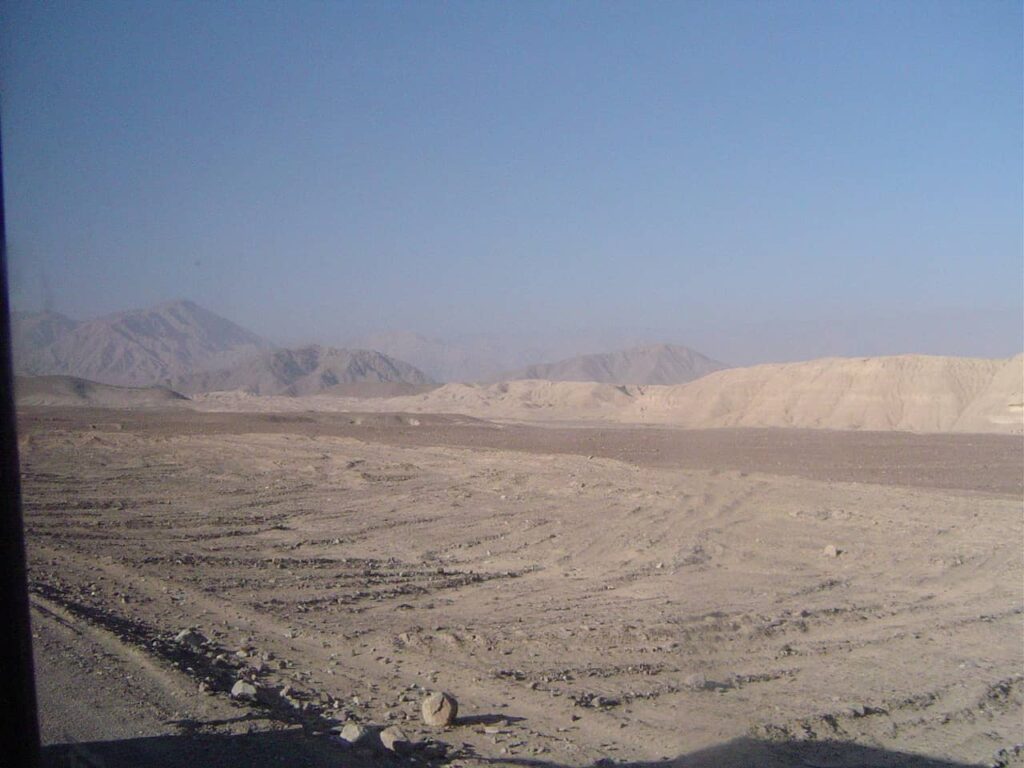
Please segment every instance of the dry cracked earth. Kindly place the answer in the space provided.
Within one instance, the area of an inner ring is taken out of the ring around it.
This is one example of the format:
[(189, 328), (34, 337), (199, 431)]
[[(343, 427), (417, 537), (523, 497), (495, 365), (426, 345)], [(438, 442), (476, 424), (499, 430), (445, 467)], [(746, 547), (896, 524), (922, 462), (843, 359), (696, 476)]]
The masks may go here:
[[(962, 766), (1024, 765), (1024, 589), (1021, 438), (750, 430), (689, 431), (504, 425), (456, 417), (228, 414), (40, 408), (21, 411), (20, 446), (40, 712), (48, 765), (137, 766), (419, 765), (488, 766)], [(417, 714), (424, 694), (449, 690), (460, 703), (459, 719), (447, 729), (428, 729)], [(354, 721), (375, 729), (398, 724), (412, 744), (391, 753), (373, 737), (349, 747), (337, 734)], [(231, 697), (238, 680), (253, 684), (254, 698)]]

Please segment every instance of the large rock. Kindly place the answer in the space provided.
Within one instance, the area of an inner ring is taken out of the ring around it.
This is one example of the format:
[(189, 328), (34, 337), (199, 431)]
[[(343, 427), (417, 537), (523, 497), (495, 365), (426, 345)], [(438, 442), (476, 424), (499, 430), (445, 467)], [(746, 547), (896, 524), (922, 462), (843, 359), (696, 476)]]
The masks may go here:
[(258, 693), (257, 687), (253, 684), (245, 680), (237, 680), (233, 686), (230, 693), (231, 698), (241, 700), (255, 700)]
[(458, 702), (454, 697), (445, 692), (435, 692), (428, 695), (424, 700), (421, 707), (422, 718), (425, 724), (434, 727), (449, 727), (454, 722), (458, 712)]

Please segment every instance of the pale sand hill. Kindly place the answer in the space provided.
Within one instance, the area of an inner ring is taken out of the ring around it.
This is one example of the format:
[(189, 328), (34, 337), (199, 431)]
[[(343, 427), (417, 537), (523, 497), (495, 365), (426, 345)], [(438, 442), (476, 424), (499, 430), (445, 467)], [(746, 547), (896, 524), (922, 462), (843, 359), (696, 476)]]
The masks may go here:
[(676, 386), (630, 387), (578, 382), (518, 381), (489, 385), (449, 384), (420, 396), (362, 400), (307, 398), (289, 403), (282, 399), (246, 398), (227, 393), (197, 398), (203, 410), (362, 410), (449, 413), (510, 420), (577, 421), (596, 420), (629, 423), (667, 424), (695, 428), (730, 427), (784, 427), (932, 432), (988, 432), (1021, 433), (1024, 429), (1024, 356), (999, 360), (908, 355), (876, 358), (830, 358), (800, 363), (765, 365), (716, 372), (694, 382)]
[(476, 415), (515, 418), (546, 418), (550, 415), (561, 419), (566, 414), (580, 414), (582, 418), (615, 418), (634, 402), (638, 389), (591, 382), (561, 382), (542, 380), (518, 380), (491, 384), (449, 384), (417, 398), (397, 398), (392, 401), (392, 406), (404, 408), (407, 404), (412, 408), (424, 405), (426, 409)]
[(987, 387), (964, 410), (957, 423), (957, 427), (966, 430), (973, 430), (974, 426), (980, 424), (1006, 425), (1010, 431), (1020, 432), (1024, 414), (1024, 355), (1019, 355), (1007, 361), (997, 372)]
[(1020, 408), (1014, 417), (1013, 405), (1021, 403), (1022, 356), (1009, 361), (909, 355), (905, 356), (851, 359), (833, 358), (783, 365), (764, 365), (715, 373), (684, 386), (646, 390), (624, 416), (629, 420), (679, 424), (688, 427), (786, 427), (934, 432), (961, 431), (1021, 431)]

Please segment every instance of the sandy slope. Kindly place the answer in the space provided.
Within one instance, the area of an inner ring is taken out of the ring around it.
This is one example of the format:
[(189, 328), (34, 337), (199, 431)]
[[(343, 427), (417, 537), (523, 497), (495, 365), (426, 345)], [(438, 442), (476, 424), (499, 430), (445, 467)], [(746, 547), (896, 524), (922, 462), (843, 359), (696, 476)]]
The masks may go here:
[(252, 398), (233, 393), (217, 393), (197, 399), (197, 407), (206, 410), (244, 411), (275, 410), (379, 410), (413, 412), (446, 412), (510, 420), (598, 420), (627, 423), (669, 424), (686, 427), (787, 427), (935, 432), (988, 432), (1019, 433), (1024, 431), (1024, 355), (1002, 360), (910, 355), (874, 358), (831, 358), (805, 362), (723, 370), (684, 385), (635, 387), (579, 382), (517, 381), (486, 385), (449, 384), (419, 396), (372, 400), (313, 398), (290, 402), (277, 398)]
[(186, 405), (188, 398), (164, 387), (122, 387), (98, 383), (70, 376), (16, 377), (15, 395), (18, 407), (39, 406), (95, 406), (109, 408), (171, 407)]

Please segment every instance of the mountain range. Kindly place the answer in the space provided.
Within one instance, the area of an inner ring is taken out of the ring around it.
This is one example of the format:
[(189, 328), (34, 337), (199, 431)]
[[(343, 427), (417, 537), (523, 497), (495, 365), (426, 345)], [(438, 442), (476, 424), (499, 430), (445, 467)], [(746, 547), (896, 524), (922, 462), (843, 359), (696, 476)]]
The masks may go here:
[(56, 312), (12, 313), (12, 335), (15, 370), (20, 376), (66, 376), (109, 385), (139, 387), (165, 385), (189, 393), (219, 389), (240, 389), (257, 394), (315, 394), (326, 392), (354, 394), (357, 385), (376, 385), (372, 393), (408, 394), (432, 383), (431, 379), (410, 365), (370, 350), (342, 350), (312, 346), (292, 350), (278, 349), (269, 341), (190, 301), (174, 301), (148, 309), (136, 309), (78, 322)]
[(429, 388), (435, 383), (419, 370), (408, 364), (371, 350), (349, 350), (311, 345), (302, 348), (273, 350), (249, 358), (229, 368), (195, 373), (172, 380), (172, 389), (186, 393), (231, 390), (241, 390), (256, 395), (280, 395), (299, 396), (317, 394), (362, 394), (356, 385), (394, 385), (389, 388), (365, 388), (365, 394), (409, 394)]
[(635, 347), (610, 353), (582, 355), (552, 363), (536, 364), (500, 377), (507, 380), (538, 379), (554, 381), (569, 381), (594, 382), (625, 385), (666, 385), (686, 383), (728, 366), (684, 346), (659, 344)]
[[(23, 376), (69, 376), (115, 386), (168, 386), (185, 393), (235, 389), (262, 395), (304, 395), (326, 393), (366, 396), (411, 394), (445, 381), (493, 381), (499, 378), (543, 378), (561, 381), (588, 381), (617, 384), (675, 384), (689, 381), (726, 366), (685, 347), (663, 344), (567, 358), (558, 362), (524, 366), (543, 353), (480, 334), (452, 343), (408, 332), (386, 332), (364, 337), (345, 349), (313, 345), (283, 350), (256, 334), (190, 301), (174, 301), (146, 309), (136, 309), (79, 322), (55, 312), (13, 313), (12, 323), (15, 372)], [(593, 348), (593, 340), (580, 342)]]
[(148, 309), (130, 310), (78, 323), (57, 313), (15, 313), (12, 318), (15, 371), (23, 375), (67, 375), (107, 384), (126, 386), (145, 386), (162, 383), (197, 371), (226, 367), (254, 354), (273, 348), (270, 343), (251, 332), (189, 301), (174, 301)]

